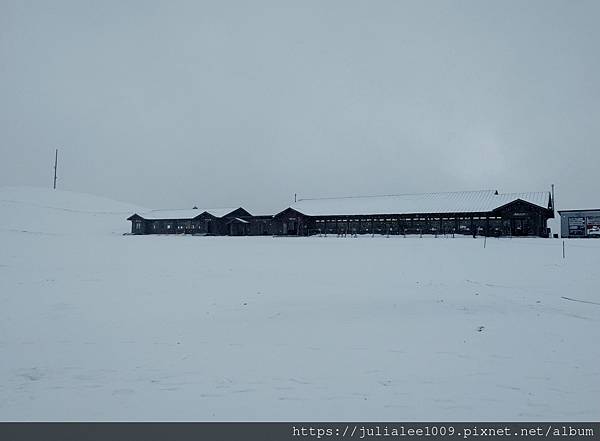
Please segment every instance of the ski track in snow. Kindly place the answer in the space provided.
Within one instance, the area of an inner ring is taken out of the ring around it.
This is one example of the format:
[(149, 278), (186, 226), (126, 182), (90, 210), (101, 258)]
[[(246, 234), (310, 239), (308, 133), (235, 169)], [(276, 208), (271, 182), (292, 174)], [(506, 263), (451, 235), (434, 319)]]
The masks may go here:
[(563, 296), (561, 298), (566, 300), (583, 303), (591, 304), (596, 305), (600, 305), (600, 303), (598, 302), (589, 301), (585, 300), (576, 299)]

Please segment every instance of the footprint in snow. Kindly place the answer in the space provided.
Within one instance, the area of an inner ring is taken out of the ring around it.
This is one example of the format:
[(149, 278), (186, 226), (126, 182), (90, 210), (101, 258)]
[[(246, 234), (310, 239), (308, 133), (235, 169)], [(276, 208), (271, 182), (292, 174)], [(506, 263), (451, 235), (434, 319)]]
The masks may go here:
[(480, 326), (476, 328), (478, 332), (482, 332), (485, 328), (484, 326)]

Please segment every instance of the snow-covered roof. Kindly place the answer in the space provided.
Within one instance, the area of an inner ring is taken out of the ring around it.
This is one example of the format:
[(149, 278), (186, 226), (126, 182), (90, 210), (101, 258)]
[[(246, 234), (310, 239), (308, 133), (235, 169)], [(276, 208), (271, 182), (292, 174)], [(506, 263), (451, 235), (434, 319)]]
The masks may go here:
[(162, 210), (153, 210), (143, 213), (138, 214), (143, 218), (149, 220), (181, 219), (192, 219), (206, 212), (218, 218), (222, 217), (238, 209), (238, 207), (234, 208), (208, 208), (186, 209)]
[(519, 199), (544, 208), (548, 208), (550, 201), (550, 192), (540, 192), (499, 194), (494, 190), (476, 191), (393, 195), (310, 199), (301, 199), (290, 207), (308, 216), (345, 215), (407, 214), (432, 213), (463, 213), (488, 212)]
[(246, 224), (248, 224), (250, 223), (246, 220), (239, 218), (235, 218), (231, 220), (230, 219), (229, 223), (234, 223), (234, 222)]
[(597, 208), (593, 209), (567, 209), (557, 210), (559, 214), (560, 213), (566, 213), (581, 212), (585, 212), (600, 213), (600, 208)]
[(549, 208), (550, 204), (550, 192), (533, 192), (511, 193), (498, 194), (496, 197), (498, 198), (496, 201), (500, 203), (497, 208), (507, 204), (515, 201), (519, 199), (541, 207), (547, 209)]

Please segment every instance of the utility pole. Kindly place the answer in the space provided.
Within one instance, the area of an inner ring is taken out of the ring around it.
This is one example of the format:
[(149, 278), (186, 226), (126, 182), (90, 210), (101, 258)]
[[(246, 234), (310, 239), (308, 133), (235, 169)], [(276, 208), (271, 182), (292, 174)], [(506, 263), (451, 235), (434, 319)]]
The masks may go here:
[(297, 193), (295, 193), (294, 196), (294, 203), (298, 202), (297, 201)]
[(54, 183), (53, 187), (55, 191), (56, 188), (57, 172), (57, 163), (58, 153), (58, 149), (56, 149), (55, 152), (55, 156), (54, 173)]
[[(552, 214), (552, 218), (555, 218), (555, 213), (556, 209), (555, 205), (554, 184), (551, 184), (551, 196)], [(552, 233), (552, 229), (550, 229), (550, 233)], [(552, 234), (549, 234), (550, 237), (552, 237)]]

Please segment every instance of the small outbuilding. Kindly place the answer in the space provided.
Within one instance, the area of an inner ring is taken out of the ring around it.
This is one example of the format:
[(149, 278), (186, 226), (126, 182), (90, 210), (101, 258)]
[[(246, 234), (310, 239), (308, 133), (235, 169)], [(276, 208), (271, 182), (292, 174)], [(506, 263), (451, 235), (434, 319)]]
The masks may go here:
[(572, 210), (558, 210), (561, 218), (561, 237), (566, 238), (600, 238), (600, 209), (576, 209)]

